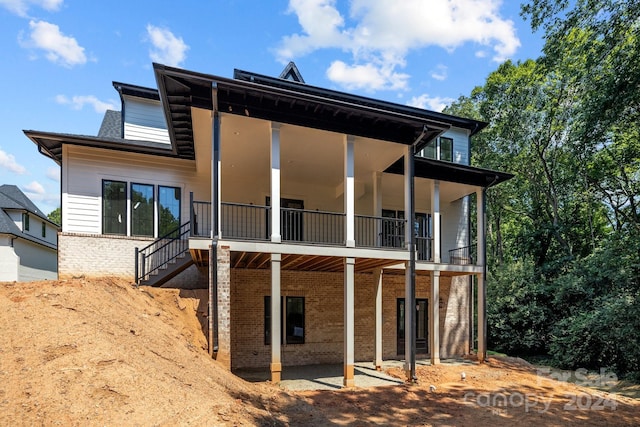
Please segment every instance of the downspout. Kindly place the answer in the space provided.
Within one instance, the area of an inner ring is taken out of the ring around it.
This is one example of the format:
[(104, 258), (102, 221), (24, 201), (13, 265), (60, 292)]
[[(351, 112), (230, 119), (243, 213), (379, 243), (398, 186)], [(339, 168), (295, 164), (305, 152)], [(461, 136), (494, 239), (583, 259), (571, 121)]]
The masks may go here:
[[(410, 180), (410, 202), (409, 200), (410, 210), (409, 217), (410, 237), (409, 243), (410, 255), (409, 265), (410, 271), (410, 291), (409, 300), (407, 306), (415, 311), (416, 303), (416, 243), (415, 220), (415, 163), (416, 147), (422, 140), (425, 136), (428, 130), (427, 125), (424, 125), (421, 133), (413, 143), (411, 147), (407, 173)], [(417, 384), (416, 367), (416, 322), (414, 318), (410, 326), (411, 347), (409, 365), (410, 363), (410, 381)]]
[(217, 97), (217, 84), (212, 81), (212, 120), (213, 124), (212, 135), (212, 147), (211, 170), (212, 177), (211, 198), (211, 242), (209, 254), (209, 272), (210, 276), (209, 281), (209, 353), (211, 357), (215, 356), (218, 350), (219, 345), (218, 326), (218, 311), (217, 250), (219, 234), (218, 223), (219, 212), (218, 211), (218, 201), (219, 195), (218, 186), (219, 182), (218, 175), (218, 169), (220, 145), (220, 134), (219, 117)]

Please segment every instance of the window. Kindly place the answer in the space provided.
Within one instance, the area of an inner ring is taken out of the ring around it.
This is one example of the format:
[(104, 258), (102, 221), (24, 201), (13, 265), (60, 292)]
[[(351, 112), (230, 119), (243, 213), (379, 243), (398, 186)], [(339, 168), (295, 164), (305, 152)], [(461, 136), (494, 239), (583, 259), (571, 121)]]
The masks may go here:
[(159, 236), (163, 236), (176, 229), (180, 226), (181, 198), (181, 189), (176, 187), (158, 186), (158, 209), (159, 221), (158, 219), (159, 228), (158, 232)]
[[(280, 314), (284, 321), (284, 333), (282, 337), (282, 343), (291, 344), (304, 344), (305, 340), (305, 297), (288, 297), (282, 297), (282, 306), (283, 313)], [(264, 341), (265, 345), (271, 344), (271, 296), (264, 296)]]
[(126, 184), (125, 182), (107, 180), (103, 180), (102, 198), (103, 234), (109, 234), (126, 235), (127, 231), (126, 212), (127, 205)]
[(28, 213), (23, 213), (22, 215), (23, 231), (29, 231), (29, 217)]
[(134, 236), (154, 236), (154, 185), (139, 184), (131, 183), (131, 234)]
[(46, 224), (47, 223), (43, 222), (41, 224), (41, 234), (44, 239), (46, 236)]
[(453, 161), (453, 139), (445, 137), (440, 137), (440, 160), (449, 161), (449, 162)]
[(440, 137), (429, 142), (425, 147), (422, 152), (423, 157), (451, 162), (453, 159), (453, 139), (446, 137)]

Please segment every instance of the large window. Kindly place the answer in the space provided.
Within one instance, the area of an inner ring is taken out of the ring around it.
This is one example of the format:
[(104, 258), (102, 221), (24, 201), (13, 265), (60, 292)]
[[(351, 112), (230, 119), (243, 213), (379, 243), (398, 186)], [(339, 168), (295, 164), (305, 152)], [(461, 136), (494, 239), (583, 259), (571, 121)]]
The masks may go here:
[(103, 234), (110, 234), (127, 235), (127, 218), (126, 211), (127, 205), (126, 182), (103, 180), (102, 202), (103, 218)]
[(154, 185), (139, 184), (131, 183), (131, 234), (134, 236), (154, 236)]
[[(279, 314), (284, 323), (284, 334), (282, 334), (282, 343), (291, 344), (304, 344), (305, 340), (305, 297), (291, 297), (287, 296), (282, 298), (282, 305), (281, 305), (283, 312)], [(264, 341), (265, 345), (271, 344), (271, 296), (264, 296)]]
[(181, 189), (176, 187), (158, 186), (158, 196), (159, 236), (163, 236), (176, 229), (180, 226), (181, 198)]

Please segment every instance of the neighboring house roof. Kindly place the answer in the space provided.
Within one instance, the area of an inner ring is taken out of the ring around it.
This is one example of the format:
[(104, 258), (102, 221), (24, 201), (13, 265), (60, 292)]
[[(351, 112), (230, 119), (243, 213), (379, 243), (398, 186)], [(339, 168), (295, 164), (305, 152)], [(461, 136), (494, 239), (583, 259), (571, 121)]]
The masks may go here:
[(305, 84), (305, 82), (299, 70), (293, 61), (290, 61), (283, 71), (279, 77), (280, 79), (289, 80), (301, 83)]
[(100, 129), (98, 133), (98, 137), (103, 138), (121, 139), (123, 136), (123, 129), (122, 116), (121, 111), (107, 110), (103, 119)]
[(25, 233), (21, 230), (9, 216), (6, 211), (13, 210), (28, 212), (36, 216), (41, 220), (46, 222), (58, 229), (58, 225), (49, 220), (45, 214), (15, 185), (5, 185), (0, 185), (0, 234), (7, 234), (22, 238), (54, 249), (56, 249), (56, 245)]

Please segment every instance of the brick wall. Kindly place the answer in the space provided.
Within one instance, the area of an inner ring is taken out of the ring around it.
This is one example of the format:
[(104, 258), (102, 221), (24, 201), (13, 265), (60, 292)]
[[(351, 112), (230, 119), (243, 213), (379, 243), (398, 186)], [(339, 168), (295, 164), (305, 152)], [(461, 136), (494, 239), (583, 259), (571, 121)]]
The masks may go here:
[[(282, 366), (329, 363), (343, 363), (343, 273), (299, 272), (283, 270), (281, 280), (281, 296), (305, 296), (305, 344), (282, 345)], [(264, 297), (270, 295), (270, 270), (231, 269), (231, 348), (233, 368), (257, 367), (266, 368), (270, 362), (270, 346), (264, 344)], [(466, 277), (455, 278), (441, 277), (440, 293), (443, 303), (440, 312), (441, 357), (449, 357), (467, 353), (468, 339), (468, 281)], [(355, 361), (373, 361), (375, 341), (375, 287), (374, 276), (370, 274), (355, 274)], [(404, 298), (405, 275), (386, 275), (383, 279), (383, 359), (397, 359), (396, 324), (396, 312), (397, 298)], [(428, 298), (430, 281), (428, 276), (417, 276), (417, 298)]]
[[(150, 244), (155, 239), (147, 238), (135, 238), (123, 236), (115, 236), (91, 234), (65, 233), (58, 233), (58, 278), (67, 279), (74, 277), (99, 277), (110, 276), (121, 277), (133, 282), (135, 271), (135, 247), (142, 248)], [(171, 287), (187, 289), (207, 288), (207, 273), (199, 271), (194, 265), (166, 283), (163, 287)]]
[(218, 320), (218, 351), (216, 355), (216, 359), (227, 368), (231, 370), (232, 364), (232, 354), (231, 305), (231, 287), (230, 282), (231, 278), (230, 269), (230, 251), (228, 246), (219, 246), (217, 249), (217, 280)]

